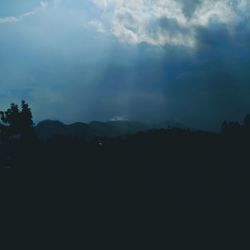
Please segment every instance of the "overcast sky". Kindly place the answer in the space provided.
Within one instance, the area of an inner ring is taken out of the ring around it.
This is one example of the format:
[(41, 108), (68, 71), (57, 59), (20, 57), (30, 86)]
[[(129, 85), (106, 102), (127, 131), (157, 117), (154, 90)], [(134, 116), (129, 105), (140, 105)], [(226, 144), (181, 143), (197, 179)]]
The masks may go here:
[(167, 120), (179, 122), (191, 127), (206, 129), (219, 129), (222, 120), (242, 120), (246, 113), (250, 113), (250, 0), (244, 0), (46, 0), (0, 0), (0, 106), (2, 110), (12, 102), (19, 102), (24, 99), (30, 103), (36, 121), (44, 119), (58, 119), (65, 122), (118, 119), (124, 119), (155, 122)]

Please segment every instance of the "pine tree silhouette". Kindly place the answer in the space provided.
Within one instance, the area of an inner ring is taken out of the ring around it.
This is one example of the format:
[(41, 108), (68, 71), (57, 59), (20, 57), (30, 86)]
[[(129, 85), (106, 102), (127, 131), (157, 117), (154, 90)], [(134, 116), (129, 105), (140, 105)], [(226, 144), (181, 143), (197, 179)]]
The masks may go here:
[(14, 103), (11, 104), (10, 108), (5, 111), (0, 111), (0, 116), (2, 123), (0, 127), (1, 127), (1, 131), (3, 136), (8, 137), (18, 135), (24, 137), (31, 133), (33, 126), (32, 114), (31, 109), (30, 109), (28, 104), (24, 101), (22, 101), (21, 104), (21, 110), (18, 105)]

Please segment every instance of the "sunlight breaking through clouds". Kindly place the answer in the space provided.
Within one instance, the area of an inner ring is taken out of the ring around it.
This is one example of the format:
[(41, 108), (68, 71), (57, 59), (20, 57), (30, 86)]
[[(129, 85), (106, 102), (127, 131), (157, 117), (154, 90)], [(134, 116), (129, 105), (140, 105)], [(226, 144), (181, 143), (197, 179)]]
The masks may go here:
[(176, 45), (181, 46), (194, 47), (196, 43), (196, 29), (200, 27), (207, 27), (215, 23), (231, 26), (238, 22), (242, 17), (246, 16), (250, 7), (250, 3), (246, 0), (174, 0), (122, 0), (92, 0), (93, 3), (101, 10), (102, 14), (99, 21), (95, 19), (95, 28), (103, 33), (104, 28), (120, 40), (132, 44), (136, 44), (145, 43), (162, 46), (167, 45)]
[(0, 78), (1, 87), (0, 94), (3, 106), (25, 99), (31, 104), (37, 119), (59, 119), (66, 122), (99, 120), (106, 121), (111, 119), (118, 120), (126, 119), (144, 121), (176, 121), (192, 127), (211, 129), (218, 128), (223, 119), (238, 120), (250, 110), (249, 62), (250, 12), (250, 0), (109, 0), (12, 0), (0, 0), (0, 7)]

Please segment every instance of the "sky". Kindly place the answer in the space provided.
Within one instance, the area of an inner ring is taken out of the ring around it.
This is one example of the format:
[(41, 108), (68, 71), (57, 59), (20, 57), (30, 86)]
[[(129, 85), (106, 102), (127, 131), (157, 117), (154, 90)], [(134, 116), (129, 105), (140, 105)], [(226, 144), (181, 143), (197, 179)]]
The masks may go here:
[(111, 120), (134, 120), (148, 122), (158, 122), (169, 121), (181, 123), (189, 127), (210, 130), (219, 130), (223, 120), (236, 120), (241, 121), (250, 110), (250, 0), (245, 0), (42, 0), (0, 0), (0, 108), (5, 110), (12, 101), (19, 103), (24, 98), (31, 106), (35, 121), (46, 119), (54, 119), (69, 123), (77, 121), (88, 122), (94, 120), (106, 121)]

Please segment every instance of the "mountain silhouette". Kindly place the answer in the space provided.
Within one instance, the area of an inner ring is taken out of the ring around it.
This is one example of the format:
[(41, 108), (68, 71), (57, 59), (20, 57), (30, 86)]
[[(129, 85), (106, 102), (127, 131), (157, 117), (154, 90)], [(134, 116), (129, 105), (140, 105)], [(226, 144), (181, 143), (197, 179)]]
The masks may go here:
[(136, 133), (160, 128), (179, 127), (184, 127), (183, 125), (171, 122), (167, 122), (159, 124), (155, 124), (153, 125), (140, 122), (130, 121), (109, 121), (107, 122), (93, 121), (89, 123), (83, 123), (79, 122), (67, 125), (59, 121), (47, 120), (41, 122), (35, 127), (35, 131), (37, 135), (40, 139), (46, 140), (50, 139), (55, 136), (62, 136), (77, 137), (86, 139), (90, 140), (99, 137), (117, 137), (127, 135), (136, 134)]

